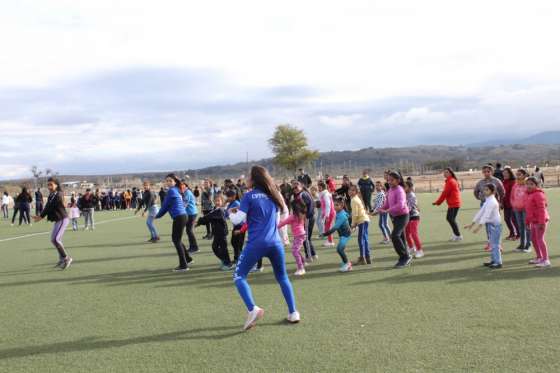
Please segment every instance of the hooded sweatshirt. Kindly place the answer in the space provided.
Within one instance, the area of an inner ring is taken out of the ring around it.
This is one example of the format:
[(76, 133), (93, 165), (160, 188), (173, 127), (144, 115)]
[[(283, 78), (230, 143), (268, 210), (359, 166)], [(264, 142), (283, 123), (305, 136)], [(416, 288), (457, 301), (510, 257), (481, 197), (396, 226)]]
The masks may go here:
[(549, 214), (547, 210), (547, 200), (546, 195), (542, 189), (538, 188), (530, 192), (527, 192), (527, 196), (525, 201), (526, 219), (527, 224), (545, 224), (550, 220)]

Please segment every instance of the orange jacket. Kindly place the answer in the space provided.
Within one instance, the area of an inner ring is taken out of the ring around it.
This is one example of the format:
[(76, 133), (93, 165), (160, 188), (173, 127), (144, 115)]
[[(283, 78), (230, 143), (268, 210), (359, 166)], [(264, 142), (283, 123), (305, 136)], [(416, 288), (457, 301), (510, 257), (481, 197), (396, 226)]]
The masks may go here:
[(440, 196), (435, 203), (435, 204), (439, 206), (445, 201), (446, 201), (449, 208), (461, 208), (461, 194), (459, 186), (457, 181), (452, 177), (448, 177), (445, 182), (444, 188)]

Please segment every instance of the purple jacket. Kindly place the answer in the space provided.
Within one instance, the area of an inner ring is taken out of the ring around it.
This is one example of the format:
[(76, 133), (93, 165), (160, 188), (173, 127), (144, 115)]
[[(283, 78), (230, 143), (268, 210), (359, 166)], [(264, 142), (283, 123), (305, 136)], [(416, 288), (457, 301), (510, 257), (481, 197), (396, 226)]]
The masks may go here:
[(406, 195), (404, 188), (400, 186), (391, 187), (387, 193), (387, 197), (384, 204), (382, 208), (384, 210), (388, 210), (389, 214), (393, 217), (409, 214), (409, 209), (407, 204)]

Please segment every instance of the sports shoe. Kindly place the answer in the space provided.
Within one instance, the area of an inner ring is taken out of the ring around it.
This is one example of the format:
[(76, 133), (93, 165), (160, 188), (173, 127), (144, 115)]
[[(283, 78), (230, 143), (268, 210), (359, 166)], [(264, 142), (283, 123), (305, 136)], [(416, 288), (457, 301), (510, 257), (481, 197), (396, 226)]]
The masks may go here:
[(416, 258), (420, 258), (424, 257), (424, 253), (423, 250), (418, 250), (414, 253), (414, 257)]
[(293, 324), (301, 322), (300, 321), (300, 315), (298, 311), (294, 311), (294, 312), (289, 314), (287, 318), (287, 320), (288, 322)]
[(64, 263), (64, 259), (62, 258), (60, 259), (59, 260), (55, 266), (55, 268), (57, 268), (62, 267), (62, 266)]
[(64, 270), (70, 267), (73, 261), (72, 257), (68, 256), (64, 259), (63, 263), (60, 268), (63, 270)]
[(492, 266), (494, 263), (495, 262), (490, 261), (492, 262), (489, 262), (483, 263), (483, 266), (488, 267)]
[(489, 252), (491, 251), (491, 247), (490, 244), (486, 244), (485, 249), (484, 247), (484, 251)]
[(190, 254), (194, 254), (198, 252), (199, 252), (199, 248), (189, 248), (188, 251)]
[(528, 248), (525, 248), (521, 251), (524, 253), (530, 253), (532, 252), (531, 247), (526, 247)]
[(370, 256), (366, 256), (365, 259), (367, 265), (371, 265), (372, 264), (372, 260), (371, 260)]
[(489, 266), (488, 267), (488, 268), (493, 269), (498, 269), (502, 268), (502, 264), (498, 263), (493, 263)]
[(313, 257), (306, 257), (305, 260), (306, 263), (308, 264), (313, 263)]
[(323, 243), (323, 247), (333, 247), (335, 246), (334, 242), (329, 242), (327, 241)]
[(254, 327), (259, 320), (263, 318), (264, 314), (264, 310), (257, 306), (254, 306), (253, 310), (249, 312), (248, 313), (247, 319), (244, 326), (243, 330), (248, 330)]
[(339, 271), (345, 273), (343, 272), (347, 272), (352, 271), (353, 267), (351, 262), (346, 262), (348, 263), (343, 263), (340, 268)]
[(401, 269), (405, 267), (409, 266), (412, 260), (412, 258), (410, 255), (408, 258), (404, 259), (399, 259), (399, 260), (395, 266), (396, 269)]
[(220, 270), (225, 272), (230, 271), (236, 268), (235, 267), (233, 264), (232, 264), (228, 266), (228, 265), (223, 264), (220, 266)]
[(541, 268), (549, 267), (551, 266), (551, 262), (548, 260), (543, 260), (541, 261), (534, 266)]
[(379, 244), (384, 245), (389, 244), (390, 242), (390, 240), (389, 239), (385, 239), (381, 241), (380, 240)]
[(524, 252), (524, 248), (520, 246), (517, 247), (513, 250), (516, 252)]
[(530, 260), (529, 260), (528, 264), (537, 264), (541, 262), (543, 260), (539, 258), (535, 258)]
[(365, 258), (363, 257), (359, 257), (355, 262), (356, 267), (357, 266), (364, 265), (366, 264)]
[(249, 272), (252, 273), (259, 272), (263, 272), (263, 267), (258, 268), (256, 264)]
[(416, 250), (414, 247), (409, 247), (408, 246), (407, 251), (409, 255), (413, 255)]
[(299, 269), (295, 271), (294, 275), (297, 276), (301, 276), (305, 275), (306, 272), (304, 268), (300, 269)]
[(186, 272), (191, 269), (187, 268), (189, 267), (183, 267), (179, 266), (175, 268), (174, 267), (173, 272), (179, 273)]
[(317, 261), (319, 259), (318, 255), (313, 255), (312, 257), (313, 261)]

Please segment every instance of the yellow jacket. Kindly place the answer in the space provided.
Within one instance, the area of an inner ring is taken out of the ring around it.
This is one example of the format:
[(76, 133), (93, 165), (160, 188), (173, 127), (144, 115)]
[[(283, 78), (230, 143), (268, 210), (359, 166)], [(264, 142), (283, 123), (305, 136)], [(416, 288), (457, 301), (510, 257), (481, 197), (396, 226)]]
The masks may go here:
[(363, 203), (359, 196), (355, 195), (351, 200), (352, 218), (352, 226), (357, 225), (371, 221), (366, 211)]

